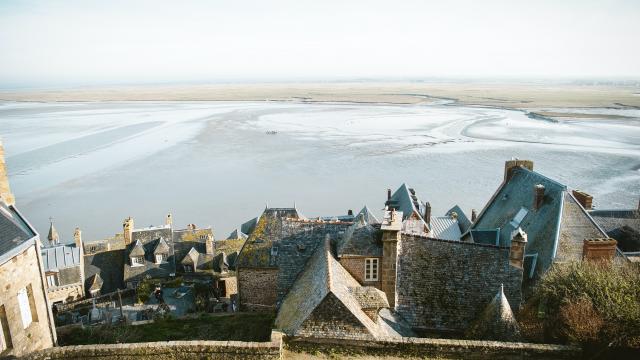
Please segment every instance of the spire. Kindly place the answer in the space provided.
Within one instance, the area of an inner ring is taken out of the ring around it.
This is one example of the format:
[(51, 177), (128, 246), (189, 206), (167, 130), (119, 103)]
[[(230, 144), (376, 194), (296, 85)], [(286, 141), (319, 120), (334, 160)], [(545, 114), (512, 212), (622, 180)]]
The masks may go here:
[(0, 202), (4, 202), (8, 205), (15, 205), (15, 200), (14, 196), (11, 192), (9, 185), (8, 175), (5, 163), (4, 154), (4, 150), (1, 139), (0, 141)]
[(518, 324), (514, 316), (509, 303), (504, 293), (504, 287), (502, 283), (500, 289), (493, 299), (485, 308), (478, 318), (473, 322), (467, 331), (467, 336), (476, 339), (504, 341), (517, 341), (521, 338)]
[(59, 237), (58, 233), (53, 224), (53, 218), (51, 217), (49, 218), (50, 222), (50, 227), (48, 235), (48, 239), (51, 246), (53, 246), (59, 244)]

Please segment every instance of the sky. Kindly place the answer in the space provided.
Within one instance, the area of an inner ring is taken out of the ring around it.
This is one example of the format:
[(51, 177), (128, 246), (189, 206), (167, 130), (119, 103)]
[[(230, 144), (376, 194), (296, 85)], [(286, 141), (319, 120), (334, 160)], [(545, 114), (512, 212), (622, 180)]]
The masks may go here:
[(274, 81), (365, 79), (488, 78), (640, 78), (640, 0), (531, 0), (363, 1), (303, 0), (163, 1), (103, 1), (81, 0), (57, 1), (1, 0), (0, 5), (0, 88), (108, 84)]

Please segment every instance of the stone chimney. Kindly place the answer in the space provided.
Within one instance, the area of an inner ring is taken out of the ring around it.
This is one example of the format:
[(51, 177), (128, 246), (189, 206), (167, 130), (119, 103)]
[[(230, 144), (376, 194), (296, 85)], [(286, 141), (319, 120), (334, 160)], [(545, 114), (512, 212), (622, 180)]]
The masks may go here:
[(424, 215), (424, 220), (430, 228), (431, 210), (432, 212), (431, 206), (429, 202), (426, 202), (425, 206)]
[(402, 221), (402, 213), (395, 210), (387, 210), (385, 212), (381, 226), (382, 235), (383, 251), (381, 271), (381, 289), (386, 295), (391, 309), (395, 309), (396, 299), (396, 282), (397, 260), (397, 249), (398, 243), (401, 237)]
[(531, 171), (533, 171), (533, 161), (528, 160), (524, 160), (512, 159), (513, 160), (506, 161), (505, 164), (504, 177), (504, 181), (506, 182), (511, 178), (513, 169), (520, 167), (526, 168)]
[(80, 228), (78, 227), (76, 227), (74, 233), (73, 238), (74, 236), (74, 242), (76, 247), (82, 250), (83, 246), (82, 237), (81, 233), (82, 233)]
[(543, 205), (545, 193), (545, 186), (540, 184), (534, 186), (534, 193), (533, 210), (537, 210)]
[(613, 239), (609, 238), (599, 238), (595, 239), (585, 239), (583, 243), (583, 260), (587, 261), (591, 261), (606, 262), (612, 261), (616, 253), (617, 241)]
[(579, 190), (573, 190), (572, 193), (575, 198), (582, 206), (585, 210), (590, 210), (592, 209), (592, 205), (593, 197), (590, 195), (586, 193)]
[(53, 220), (54, 219), (50, 218), (50, 227), (49, 232), (47, 238), (48, 239), (51, 246), (54, 246), (59, 244), (59, 235), (53, 224)]
[(509, 256), (509, 263), (510, 265), (523, 270), (524, 261), (525, 249), (527, 242), (527, 234), (519, 227), (511, 233), (511, 242)]
[(471, 212), (471, 221), (472, 223), (476, 221), (477, 217), (477, 213), (476, 209), (472, 209)]
[(391, 200), (392, 194), (391, 189), (387, 189), (387, 201)]
[(172, 224), (172, 215), (170, 212), (166, 217), (165, 221), (165, 225), (169, 225), (171, 228)]
[(132, 217), (129, 217), (123, 221), (123, 232), (125, 246), (131, 244), (132, 240), (132, 234), (134, 226), (134, 221)]
[(206, 243), (206, 254), (211, 255), (215, 254), (214, 253), (214, 239), (212, 234), (207, 234)]
[(4, 155), (4, 148), (0, 139), (0, 201), (2, 201), (8, 205), (15, 205), (15, 198), (10, 189), (8, 177), (8, 173), (6, 167)]

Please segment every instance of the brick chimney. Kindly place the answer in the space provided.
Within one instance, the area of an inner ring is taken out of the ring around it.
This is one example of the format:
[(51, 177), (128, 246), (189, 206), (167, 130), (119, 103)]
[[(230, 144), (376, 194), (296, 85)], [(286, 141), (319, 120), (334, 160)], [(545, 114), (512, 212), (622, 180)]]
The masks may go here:
[(129, 217), (123, 221), (123, 232), (125, 246), (131, 244), (132, 240), (132, 234), (134, 226), (134, 221), (132, 217)]
[(505, 162), (504, 179), (505, 183), (506, 182), (511, 178), (513, 169), (520, 167), (526, 168), (531, 171), (533, 171), (533, 165), (534, 165), (533, 161), (529, 160), (523, 160), (513, 159)]
[(403, 213), (395, 210), (386, 210), (381, 225), (382, 235), (383, 251), (381, 271), (381, 289), (386, 295), (391, 309), (395, 309), (396, 299), (396, 282), (397, 260), (397, 249), (398, 243), (401, 237), (402, 221)]
[(538, 184), (534, 186), (534, 198), (533, 205), (532, 205), (534, 210), (537, 210), (543, 205), (545, 193), (545, 186), (541, 184)]
[(590, 195), (586, 193), (579, 190), (573, 190), (572, 193), (575, 198), (582, 206), (585, 210), (590, 210), (592, 209), (592, 205), (593, 197)]
[(424, 220), (430, 228), (430, 222), (432, 209), (430, 203), (428, 202), (427, 201), (425, 205), (424, 216)]
[(585, 239), (583, 243), (583, 260), (587, 261), (591, 261), (606, 262), (612, 261), (615, 256), (616, 252), (617, 241), (613, 239), (609, 238), (598, 238), (596, 239)]
[(215, 254), (214, 253), (214, 239), (212, 235), (213, 234), (207, 234), (206, 242), (205, 247), (206, 245), (206, 254), (211, 255)]
[(520, 269), (523, 269), (525, 249), (527, 242), (527, 234), (519, 227), (511, 233), (511, 240), (509, 256), (509, 263), (510, 265)]
[(476, 209), (472, 209), (471, 212), (471, 222), (475, 222), (477, 218), (477, 213)]
[(10, 189), (8, 175), (5, 162), (4, 153), (4, 148), (0, 139), (0, 201), (2, 201), (8, 205), (15, 205), (15, 198)]

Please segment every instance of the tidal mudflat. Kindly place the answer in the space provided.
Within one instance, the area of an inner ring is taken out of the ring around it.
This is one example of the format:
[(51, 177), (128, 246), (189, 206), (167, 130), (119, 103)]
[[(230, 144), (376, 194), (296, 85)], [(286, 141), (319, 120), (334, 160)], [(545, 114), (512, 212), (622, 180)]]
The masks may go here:
[(447, 101), (408, 105), (333, 103), (257, 102), (72, 102), (56, 103), (0, 102), (0, 132), (5, 148), (12, 187), (21, 208), (42, 234), (46, 234), (49, 217), (53, 217), (64, 241), (71, 241), (74, 226), (80, 226), (87, 241), (97, 239), (119, 232), (123, 217), (134, 216), (137, 228), (161, 222), (165, 214), (171, 211), (178, 226), (194, 223), (200, 226), (212, 225), (219, 239), (244, 221), (259, 214), (265, 206), (297, 206), (305, 216), (338, 215), (367, 204), (373, 209), (382, 207), (386, 187), (396, 188), (404, 181), (416, 189), (421, 200), (430, 202), (436, 215), (457, 204), (466, 210), (481, 209), (502, 180), (503, 162), (512, 157), (533, 159), (539, 172), (594, 195), (597, 208), (636, 207), (640, 193), (640, 109), (589, 108), (590, 117), (570, 116), (571, 109), (562, 109), (563, 117), (556, 121), (528, 116), (522, 111), (496, 108), (461, 106)]

